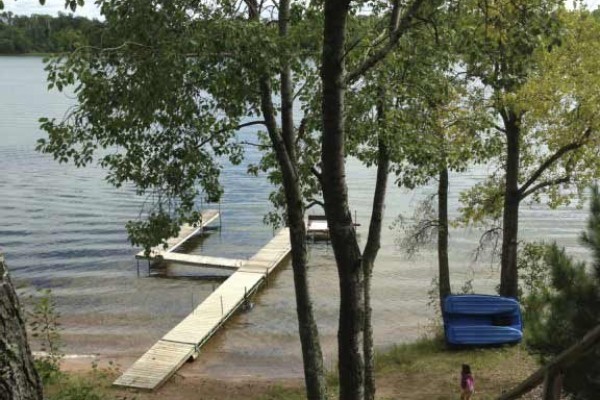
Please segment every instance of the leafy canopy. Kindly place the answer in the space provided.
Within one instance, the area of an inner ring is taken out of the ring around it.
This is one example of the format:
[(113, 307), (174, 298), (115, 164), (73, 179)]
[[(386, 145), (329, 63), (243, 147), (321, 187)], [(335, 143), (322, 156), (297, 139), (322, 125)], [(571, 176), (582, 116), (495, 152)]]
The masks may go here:
[[(581, 190), (600, 174), (596, 161), (599, 138), (597, 116), (599, 111), (597, 97), (593, 90), (600, 66), (596, 56), (600, 25), (587, 11), (567, 10), (558, 1), (514, 2), (487, 2), (497, 7), (478, 9), (480, 13), (488, 12), (488, 18), (496, 17), (472, 33), (473, 39), (466, 40), (465, 48), (475, 47), (464, 55), (468, 73), (476, 76), (487, 89), (489, 110), (499, 121), (510, 114), (516, 116), (519, 129), (520, 164), (519, 168), (520, 198), (536, 202), (545, 202), (554, 208), (581, 197)], [(477, 223), (489, 218), (498, 219), (502, 213), (503, 199), (504, 166), (506, 161), (506, 142), (505, 127), (498, 125), (495, 135), (501, 144), (493, 158), (497, 171), (481, 183), (461, 195), (463, 221)]]
[[(99, 4), (106, 21), (105, 43), (111, 44), (103, 48), (83, 47), (66, 56), (58, 56), (47, 61), (49, 88), (73, 91), (78, 103), (62, 120), (41, 118), (41, 125), (49, 137), (39, 141), (38, 150), (52, 155), (61, 162), (72, 162), (77, 166), (84, 166), (97, 159), (108, 172), (107, 180), (114, 185), (133, 184), (140, 195), (147, 196), (146, 218), (129, 222), (127, 227), (132, 243), (148, 249), (176, 233), (181, 222), (197, 222), (199, 214), (195, 206), (197, 197), (204, 194), (210, 202), (218, 200), (222, 192), (218, 179), (224, 157), (237, 164), (242, 159), (242, 146), (234, 135), (242, 123), (260, 123), (260, 102), (257, 79), (264, 74), (273, 77), (280, 64), (280, 57), (296, 57), (304, 42), (280, 43), (275, 25), (245, 19), (244, 12), (228, 1), (206, 4), (188, 1), (100, 0)], [(294, 61), (293, 68), (300, 69), (303, 65)], [(297, 31), (293, 37), (301, 37)]]

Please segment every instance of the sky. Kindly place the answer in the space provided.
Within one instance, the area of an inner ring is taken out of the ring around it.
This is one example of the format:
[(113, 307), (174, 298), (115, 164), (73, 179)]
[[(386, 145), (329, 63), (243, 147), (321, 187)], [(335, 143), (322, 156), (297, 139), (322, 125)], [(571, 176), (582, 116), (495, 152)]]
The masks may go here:
[[(65, 11), (65, 0), (46, 0), (46, 4), (43, 6), (40, 5), (39, 0), (4, 0), (5, 7), (4, 11), (10, 11), (16, 14), (24, 15), (39, 14), (46, 14), (55, 15), (61, 12), (66, 13), (70, 13), (70, 9)], [(100, 18), (100, 13), (98, 7), (96, 7), (94, 0), (86, 0), (84, 7), (78, 7), (74, 14), (77, 16), (83, 16), (89, 18)]]
[[(4, 0), (5, 6), (5, 11), (10, 11), (16, 14), (26, 15), (35, 14), (48, 14), (55, 15), (59, 12), (67, 12), (64, 8), (65, 0), (46, 0), (46, 5), (41, 7), (38, 0)], [(84, 7), (78, 7), (75, 15), (88, 17), (89, 18), (99, 18), (100, 14), (98, 9), (94, 3), (94, 0), (86, 0)], [(585, 2), (590, 9), (596, 9), (600, 4), (600, 0), (586, 0)], [(570, 4), (570, 0), (566, 1)]]

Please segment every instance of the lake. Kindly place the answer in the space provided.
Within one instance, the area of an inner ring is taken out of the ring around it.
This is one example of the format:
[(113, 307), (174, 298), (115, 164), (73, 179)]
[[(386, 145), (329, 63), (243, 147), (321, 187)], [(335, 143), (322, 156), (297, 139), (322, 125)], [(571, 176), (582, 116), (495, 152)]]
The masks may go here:
[[(0, 57), (0, 251), (4, 253), (19, 291), (25, 300), (29, 295), (38, 296), (36, 289), (52, 288), (60, 313), (66, 354), (101, 354), (106, 357), (129, 360), (136, 358), (191, 311), (227, 276), (227, 272), (197, 268), (170, 267), (158, 276), (147, 277), (144, 263), (141, 277), (137, 276), (134, 255), (138, 250), (129, 244), (124, 226), (126, 221), (137, 218), (142, 202), (132, 187), (114, 188), (104, 181), (105, 171), (94, 165), (84, 169), (57, 163), (51, 157), (35, 152), (35, 141), (45, 134), (38, 129), (38, 117), (61, 117), (75, 101), (65, 94), (47, 91), (41, 57)], [(214, 376), (245, 376), (296, 377), (302, 374), (291, 267), (289, 263), (282, 267), (255, 299), (256, 307), (233, 318), (204, 349), (201, 357), (192, 366), (198, 373)], [(390, 185), (382, 242), (373, 277), (374, 334), (378, 347), (415, 339), (422, 334), (434, 310), (427, 306), (431, 281), (437, 272), (437, 260), (432, 248), (409, 260), (396, 243), (399, 233), (389, 228), (399, 214), (409, 215), (418, 202), (435, 189), (428, 187), (410, 192)], [(195, 240), (189, 251), (232, 257), (249, 257), (272, 237), (272, 228), (262, 223), (263, 216), (270, 210), (268, 195), (272, 188), (264, 177), (253, 177), (246, 174), (247, 164), (258, 161), (260, 155), (255, 148), (248, 148), (244, 164), (238, 166), (224, 165), (222, 176), (225, 193), (221, 205), (222, 229)], [(310, 245), (310, 283), (328, 368), (334, 366), (338, 305), (337, 274), (331, 248), (324, 244)], [(522, 206), (521, 239), (556, 241), (580, 258), (587, 254), (577, 243), (577, 237), (584, 226), (587, 213), (572, 206), (553, 211), (539, 205)], [(472, 257), (481, 232), (473, 229), (453, 229), (450, 235), (451, 282), (456, 290), (472, 278), (474, 291), (492, 294), (499, 281), (497, 266), (485, 258), (475, 262)], [(366, 238), (375, 173), (352, 160), (348, 162), (351, 208), (356, 211), (361, 240)], [(482, 179), (486, 172), (484, 167), (450, 177), (450, 216), (457, 216), (458, 194)], [(252, 139), (257, 132), (247, 128), (239, 134), (242, 141)]]

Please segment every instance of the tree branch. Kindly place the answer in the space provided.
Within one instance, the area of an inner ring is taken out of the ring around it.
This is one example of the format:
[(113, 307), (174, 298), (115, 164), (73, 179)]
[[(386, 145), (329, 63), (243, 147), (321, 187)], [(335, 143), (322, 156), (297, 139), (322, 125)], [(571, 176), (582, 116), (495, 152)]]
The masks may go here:
[(256, 125), (266, 125), (266, 121), (262, 120), (256, 120), (258, 121), (253, 121), (237, 125), (234, 129), (237, 130), (241, 129), (245, 127)]
[(263, 150), (270, 149), (272, 146), (265, 144), (255, 143), (246, 141), (242, 141), (241, 144), (259, 148), (259, 149)]
[(321, 206), (324, 210), (325, 206), (324, 203), (321, 201), (315, 199), (311, 199), (313, 200), (305, 206), (305, 210), (307, 210), (315, 206)]
[(490, 251), (492, 258), (491, 262), (493, 263), (494, 255), (498, 253), (498, 243), (500, 238), (500, 234), (504, 228), (496, 226), (492, 226), (492, 227), (483, 232), (479, 240), (478, 245), (473, 254), (473, 258), (476, 262), (491, 243), (492, 245)]
[(319, 180), (317, 181), (322, 182), (322, 173), (318, 171), (316, 167), (312, 166), (314, 167), (311, 167), (311, 171), (315, 177)]
[(305, 115), (300, 122), (300, 125), (299, 125), (297, 134), (296, 139), (296, 144), (298, 144), (303, 138), (306, 130), (307, 118)]
[[(266, 125), (266, 121), (260, 120), (256, 120), (258, 121), (251, 121), (246, 123), (240, 124), (234, 127), (224, 128), (215, 132), (209, 137), (205, 139), (196, 146), (197, 148), (201, 148), (202, 147), (213, 140), (215, 135), (218, 135), (226, 132), (232, 130), (238, 130), (245, 127), (249, 126), (263, 124), (261, 125)], [(251, 144), (249, 143), (243, 143), (246, 144)]]
[(500, 126), (501, 125), (494, 124), (494, 128), (501, 132), (506, 133), (506, 129)]
[(551, 180), (544, 181), (538, 184), (533, 186), (528, 190), (524, 192), (522, 192), (520, 196), (521, 200), (525, 199), (527, 197), (536, 191), (545, 187), (556, 185), (564, 183), (569, 183), (571, 180), (571, 176), (568, 175), (561, 178), (559, 178)]
[(522, 185), (519, 191), (521, 198), (525, 198), (527, 192), (527, 195), (531, 194), (532, 190), (528, 190), (542, 174), (558, 160), (568, 152), (573, 151), (583, 146), (592, 133), (592, 128), (587, 128), (581, 138), (578, 140), (568, 144), (562, 147), (546, 160), (531, 176), (526, 183)]
[(257, 121), (252, 121), (245, 123), (240, 124), (234, 127), (232, 127), (224, 128), (218, 131), (214, 132), (214, 134), (219, 134), (224, 133), (228, 131), (241, 129), (245, 127), (256, 125), (266, 125), (266, 121), (262, 120), (255, 120)]
[(386, 57), (388, 53), (392, 51), (402, 36), (409, 27), (416, 14), (419, 10), (424, 0), (414, 0), (403, 14), (400, 13), (401, 1), (397, 0), (394, 3), (391, 15), (389, 39), (386, 45), (375, 52), (353, 71), (347, 74), (345, 80), (346, 85), (350, 85), (355, 82), (379, 62)]

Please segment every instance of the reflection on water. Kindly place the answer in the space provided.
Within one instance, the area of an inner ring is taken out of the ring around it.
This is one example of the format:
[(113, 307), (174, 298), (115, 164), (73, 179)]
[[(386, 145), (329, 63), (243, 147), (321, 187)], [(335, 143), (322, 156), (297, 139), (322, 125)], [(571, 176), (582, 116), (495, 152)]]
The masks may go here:
[[(124, 227), (126, 221), (137, 217), (141, 201), (131, 188), (114, 189), (103, 181), (104, 172), (97, 166), (81, 169), (60, 164), (34, 151), (35, 140), (43, 134), (37, 130), (37, 117), (46, 116), (61, 117), (72, 101), (62, 94), (46, 93), (41, 59), (2, 57), (0, 63), (0, 247), (23, 294), (35, 294), (35, 288), (52, 288), (58, 302), (68, 352), (137, 356), (194, 309), (231, 272), (214, 269), (172, 265), (154, 268), (152, 274), (166, 279), (148, 278), (146, 262), (140, 261), (141, 277), (137, 278), (136, 251), (128, 243)], [(257, 295), (253, 310), (236, 316), (205, 350), (203, 358), (192, 366), (204, 374), (235, 375), (299, 376), (301, 372), (292, 272), (289, 263), (268, 280), (268, 288)], [(378, 346), (414, 339), (432, 312), (427, 306), (430, 283), (436, 272), (436, 259), (430, 250), (409, 261), (395, 245), (396, 234), (388, 228), (399, 213), (407, 215), (432, 188), (409, 192), (392, 188), (389, 194), (381, 248), (373, 279), (373, 299), (375, 338)], [(179, 251), (216, 256), (248, 259), (273, 236), (271, 228), (262, 224), (262, 217), (270, 208), (267, 197), (271, 188), (264, 178), (255, 178), (246, 174), (246, 164), (237, 166), (225, 165), (222, 174), (225, 192), (222, 204), (222, 229), (196, 238)], [(325, 243), (310, 244), (310, 278), (315, 307), (328, 365), (333, 367), (337, 324), (337, 273), (331, 249)], [(522, 238), (554, 240), (568, 247), (568, 251), (583, 257), (587, 254), (577, 243), (577, 235), (584, 225), (585, 211), (569, 208), (549, 212), (544, 206), (527, 206), (522, 211)], [(471, 258), (480, 233), (475, 230), (453, 230), (450, 237), (452, 280), (456, 289), (473, 276), (476, 292), (492, 293), (498, 281), (498, 273), (485, 259), (476, 264)], [(366, 236), (375, 171), (362, 169), (356, 162), (349, 161), (351, 207), (356, 210), (361, 240)], [(472, 171), (466, 174), (451, 177), (450, 206), (456, 216), (459, 192), (477, 182), (487, 171)], [(259, 156), (255, 148), (249, 148), (246, 162), (256, 162)], [(246, 141), (255, 134), (251, 129), (239, 134)]]

